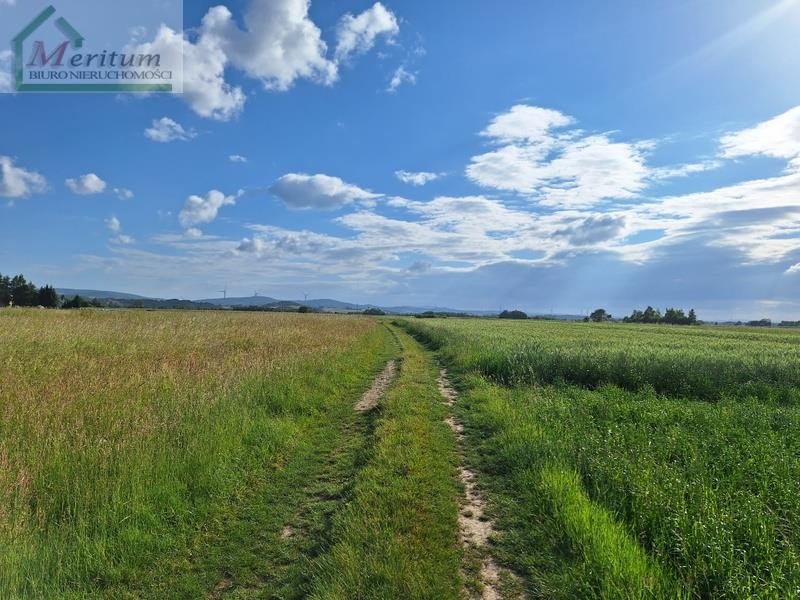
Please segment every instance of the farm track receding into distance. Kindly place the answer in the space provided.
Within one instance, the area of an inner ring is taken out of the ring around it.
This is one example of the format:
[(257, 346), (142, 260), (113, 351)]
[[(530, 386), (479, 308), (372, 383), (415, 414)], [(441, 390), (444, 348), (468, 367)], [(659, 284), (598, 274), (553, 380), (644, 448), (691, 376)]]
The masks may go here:
[[(42, 311), (14, 309), (0, 313), (0, 531), (0, 598), (131, 598), (432, 599), (791, 597), (800, 584), (800, 406), (796, 403), (799, 332), (511, 322), (478, 319), (373, 319), (359, 316), (125, 311)], [(736, 391), (743, 372), (752, 378)], [(686, 370), (679, 379), (666, 367)]]

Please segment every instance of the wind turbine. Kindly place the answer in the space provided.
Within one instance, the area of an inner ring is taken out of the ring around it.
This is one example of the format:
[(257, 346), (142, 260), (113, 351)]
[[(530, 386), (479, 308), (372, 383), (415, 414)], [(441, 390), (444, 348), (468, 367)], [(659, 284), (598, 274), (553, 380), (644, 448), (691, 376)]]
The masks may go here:
[(223, 299), (226, 299), (227, 297), (227, 285), (226, 283), (224, 289), (218, 292), (223, 294)]

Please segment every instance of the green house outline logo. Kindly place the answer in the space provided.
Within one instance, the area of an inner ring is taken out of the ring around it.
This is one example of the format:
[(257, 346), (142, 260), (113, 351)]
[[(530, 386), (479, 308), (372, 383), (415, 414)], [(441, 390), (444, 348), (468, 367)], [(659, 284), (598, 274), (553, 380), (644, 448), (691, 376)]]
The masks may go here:
[[(84, 84), (36, 84), (24, 83), (23, 43), (57, 12), (53, 5), (49, 5), (20, 32), (17, 36), (12, 39), (12, 43), (15, 60), (15, 76), (16, 90), (22, 92), (171, 92), (173, 88), (172, 84), (102, 84), (98, 83)], [(85, 38), (63, 17), (59, 17), (54, 23), (70, 42), (73, 49), (82, 48)]]

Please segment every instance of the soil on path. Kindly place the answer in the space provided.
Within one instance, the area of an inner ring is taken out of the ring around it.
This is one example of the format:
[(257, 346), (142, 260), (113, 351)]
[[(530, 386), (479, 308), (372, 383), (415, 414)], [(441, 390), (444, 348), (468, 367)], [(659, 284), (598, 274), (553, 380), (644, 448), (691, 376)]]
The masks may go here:
[[(488, 547), (491, 537), (496, 533), (492, 523), (486, 516), (486, 503), (478, 488), (476, 473), (465, 464), (463, 449), (465, 439), (463, 424), (452, 413), (446, 420), (456, 437), (459, 451), (459, 477), (464, 487), (465, 493), (461, 501), (461, 509), (459, 515), (460, 536), (466, 555), (474, 554), (480, 557), (480, 568), (479, 577), (482, 588), (481, 594), (467, 594), (473, 600), (501, 600), (504, 596), (501, 592), (502, 582), (516, 580), (511, 572), (500, 566), (488, 552)], [(446, 405), (452, 407), (457, 399), (457, 393), (449, 382), (446, 371), (441, 369), (437, 383)], [(517, 592), (513, 594), (514, 598), (518, 596)]]

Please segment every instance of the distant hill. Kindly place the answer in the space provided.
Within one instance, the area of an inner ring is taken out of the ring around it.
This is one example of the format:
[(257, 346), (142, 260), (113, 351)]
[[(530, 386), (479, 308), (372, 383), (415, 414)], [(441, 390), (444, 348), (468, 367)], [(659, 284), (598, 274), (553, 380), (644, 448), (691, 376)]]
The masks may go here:
[(198, 302), (224, 307), (244, 307), (251, 306), (281, 308), (285, 308), (305, 306), (319, 310), (354, 311), (362, 311), (371, 305), (361, 305), (330, 299), (288, 300), (280, 300), (265, 296), (252, 296), (250, 297), (241, 297), (219, 298), (198, 300)]
[[(411, 315), (427, 312), (439, 314), (466, 314), (478, 316), (496, 316), (499, 311), (483, 310), (468, 310), (437, 306), (381, 306), (373, 304), (359, 304), (328, 298), (301, 300), (281, 300), (267, 296), (232, 297), (226, 298), (212, 298), (192, 301), (184, 300), (155, 298), (121, 292), (83, 289), (57, 288), (55, 292), (66, 297), (78, 295), (90, 299), (94, 298), (104, 301), (115, 301), (115, 305), (123, 307), (208, 309), (215, 308), (239, 308), (254, 307), (284, 311), (296, 310), (302, 305), (318, 311), (329, 312), (362, 312), (370, 308), (377, 308), (389, 314)], [(562, 320), (580, 320), (583, 316), (557, 314), (553, 315), (536, 315), (540, 317)]]
[(85, 298), (132, 300), (144, 300), (150, 298), (134, 294), (120, 292), (83, 289), (61, 288), (57, 288), (55, 293), (68, 297), (73, 297), (77, 295), (81, 296)]
[(253, 296), (249, 297), (242, 297), (220, 298), (206, 299), (198, 300), (196, 302), (218, 306), (265, 306), (279, 302), (277, 299), (265, 296)]
[(361, 305), (330, 299), (313, 299), (306, 301), (293, 301), (301, 305), (305, 305), (317, 309), (322, 309), (348, 311), (362, 311), (369, 307), (369, 305)]

